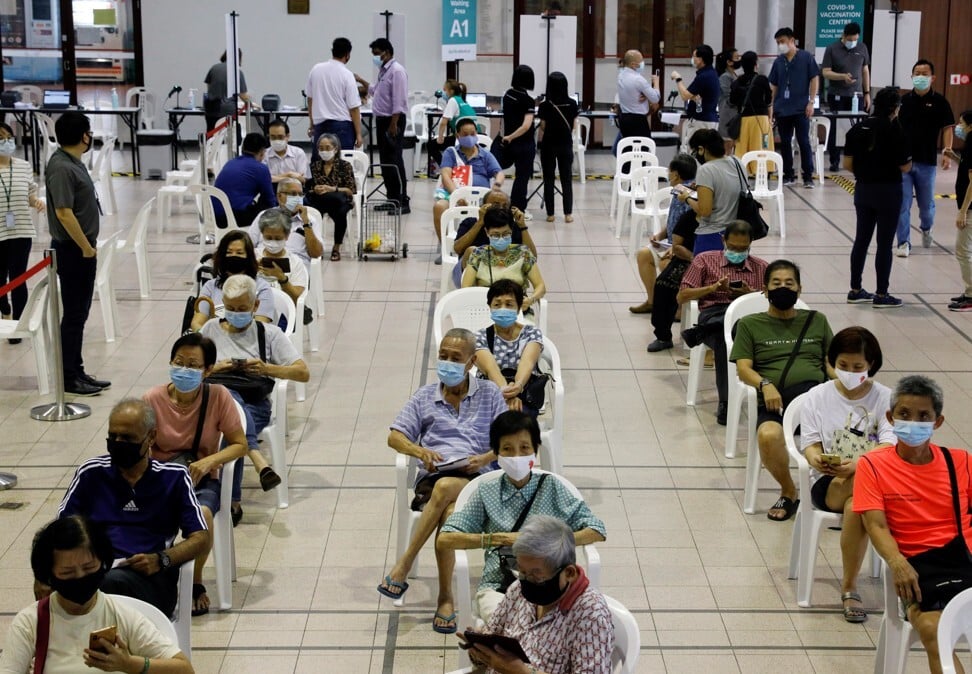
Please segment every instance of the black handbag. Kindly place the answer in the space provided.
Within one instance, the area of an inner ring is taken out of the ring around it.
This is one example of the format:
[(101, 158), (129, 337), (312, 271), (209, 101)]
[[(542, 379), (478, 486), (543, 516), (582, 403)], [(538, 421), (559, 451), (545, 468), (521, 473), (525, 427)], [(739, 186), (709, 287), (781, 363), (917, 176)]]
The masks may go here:
[(737, 140), (740, 138), (741, 132), (742, 113), (747, 107), (753, 86), (756, 80), (756, 76), (754, 76), (747, 88), (742, 106), (738, 110), (738, 114), (729, 121), (726, 128), (730, 138)]
[[(262, 402), (272, 393), (275, 383), (274, 378), (263, 375), (250, 375), (240, 371), (229, 371), (211, 374), (206, 381), (215, 384), (220, 384), (238, 393), (245, 403), (254, 404)], [(258, 336), (259, 354), (262, 361), (266, 362), (266, 344), (265, 329), (261, 321), (255, 321)]]
[(758, 240), (767, 236), (769, 228), (767, 223), (760, 214), (763, 206), (754, 198), (747, 179), (739, 162), (734, 158), (730, 158), (736, 169), (741, 182), (741, 187), (739, 195), (736, 217), (750, 224), (752, 231), (752, 240)]
[(948, 469), (954, 513), (958, 534), (943, 546), (926, 551), (913, 556), (907, 560), (918, 574), (918, 582), (922, 597), (919, 607), (923, 612), (941, 610), (959, 593), (972, 586), (972, 558), (964, 538), (955, 467), (949, 450), (944, 447), (940, 447)]
[(490, 148), (490, 152), (494, 157), (501, 168), (506, 169), (510, 168), (514, 163), (511, 161), (507, 161), (505, 154), (506, 145), (503, 141), (502, 131), (494, 137)]
[[(517, 579), (513, 572), (517, 568), (515, 556), (512, 550), (512, 546), (501, 546), (494, 549), (499, 557), (500, 569), (502, 573), (502, 580), (498, 591), (505, 594), (510, 585)], [(517, 533), (522, 526), (531, 509), (534, 502), (548, 474), (545, 473), (541, 475), (534, 493), (525, 505), (511, 531)]]
[[(551, 379), (550, 374), (540, 373), (532, 373), (519, 396), (520, 400), (535, 411), (541, 409), (545, 401), (545, 394), (547, 382)], [(494, 351), (495, 337), (495, 327), (491, 325), (486, 330), (487, 341), (490, 352)], [(512, 368), (502, 368), (501, 373), (508, 383), (512, 383), (515, 379), (517, 371)]]

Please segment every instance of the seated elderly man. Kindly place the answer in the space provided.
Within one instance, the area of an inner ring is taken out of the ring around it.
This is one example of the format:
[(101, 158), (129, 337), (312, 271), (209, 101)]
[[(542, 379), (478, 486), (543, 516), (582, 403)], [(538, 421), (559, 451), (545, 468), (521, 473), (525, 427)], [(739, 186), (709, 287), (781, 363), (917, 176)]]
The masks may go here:
[[(144, 400), (125, 398), (112, 408), (108, 422), (107, 455), (86, 460), (77, 470), (58, 511), (58, 518), (81, 515), (106, 527), (119, 563), (106, 574), (100, 587), (103, 592), (134, 597), (152, 604), (168, 616), (172, 615), (177, 602), (178, 567), (207, 553), (211, 544), (211, 537), (193, 488), (193, 483), (184, 465), (159, 463), (150, 456), (157, 432), (155, 411)], [(179, 531), (185, 540), (173, 545)]]
[[(257, 214), (263, 210), (277, 205), (269, 170), (263, 162), (268, 144), (266, 139), (262, 134), (254, 132), (246, 135), (242, 142), (240, 155), (224, 164), (214, 182), (214, 186), (226, 193), (237, 227), (246, 228), (250, 226)], [(212, 200), (217, 227), (223, 229), (228, 226), (228, 219), (220, 202), (216, 198)]]
[(272, 183), (277, 183), (285, 179), (297, 179), (302, 185), (309, 176), (309, 163), (306, 153), (300, 148), (289, 144), (290, 138), (290, 132), (289, 125), (283, 119), (277, 118), (270, 123), (268, 130), (270, 145), (270, 150), (266, 152), (263, 161), (270, 171)]
[(295, 256), (291, 256), (286, 246), (291, 232), (291, 218), (280, 209), (276, 208), (263, 212), (256, 223), (260, 231), (261, 243), (254, 253), (259, 261), (259, 275), (273, 287), (280, 288), (295, 304), (309, 284), (309, 273), (302, 261)]
[[(309, 370), (288, 338), (277, 326), (254, 320), (254, 313), (259, 305), (256, 294), (256, 282), (247, 275), (232, 275), (223, 285), (224, 319), (212, 318), (201, 328), (200, 333), (216, 344), (217, 360), (207, 381), (226, 386), (234, 398), (243, 408), (247, 418), (246, 430), (248, 455), (260, 472), (260, 485), (265, 492), (280, 484), (280, 478), (266, 462), (259, 450), (257, 438), (270, 421), (272, 392), (276, 378), (305, 382), (309, 380)], [(242, 471), (237, 469), (234, 475), (232, 513), (234, 526), (241, 520), (243, 512), (241, 507)]]
[[(968, 451), (941, 447), (930, 442), (932, 435), (943, 423), (943, 391), (937, 383), (925, 376), (911, 375), (900, 380), (891, 394), (891, 408), (886, 415), (898, 440), (897, 444), (874, 449), (859, 458), (853, 492), (853, 512), (861, 514), (872, 545), (887, 563), (910, 624), (916, 629), (925, 648), (931, 673), (942, 673), (937, 640), (938, 625), (943, 609), (956, 595), (972, 586), (972, 569), (967, 552), (972, 545), (972, 529), (966, 524), (972, 497), (971, 466)], [(954, 661), (956, 671), (963, 672), (957, 657)]]
[(489, 620), (484, 632), (517, 639), (530, 664), (503, 649), (475, 643), (469, 651), (470, 659), (490, 672), (542, 672), (546, 674), (610, 674), (613, 670), (611, 656), (614, 646), (613, 619), (604, 596), (592, 586), (582, 567), (576, 564), (576, 538), (569, 525), (560, 519), (544, 515), (533, 515), (527, 519), (511, 548), (517, 564), (516, 578)]
[(484, 226), (484, 217), (487, 210), (491, 208), (502, 208), (510, 211), (515, 225), (511, 230), (512, 243), (526, 245), (536, 257), (537, 255), (536, 246), (530, 234), (522, 211), (510, 205), (509, 195), (500, 190), (491, 190), (483, 199), (479, 212), (478, 218), (472, 217), (466, 218), (458, 224), (453, 250), (460, 258), (460, 263), (454, 267), (452, 274), (454, 284), (457, 288), (461, 286), (461, 278), (469, 257), (473, 250), (477, 247), (484, 246), (490, 242)]
[[(303, 189), (300, 181), (292, 178), (284, 178), (277, 183), (277, 208), (289, 218), (291, 223), (290, 235), (286, 242), (286, 250), (300, 259), (308, 269), (312, 258), (321, 258), (323, 254), (322, 232), (317, 232), (303, 203)], [(248, 233), (256, 249), (262, 242), (259, 225), (260, 218), (267, 210), (258, 214), (249, 228)]]
[[(378, 589), (380, 594), (395, 599), (408, 590), (407, 576), (423, 545), (451, 514), (458, 494), (472, 477), (492, 469), (498, 455), (489, 448), (489, 432), (493, 420), (508, 408), (503, 395), (494, 383), (477, 379), (469, 374), (475, 360), (475, 335), (466, 329), (453, 328), (446, 333), (439, 345), (437, 371), (439, 382), (423, 386), (415, 392), (391, 426), (388, 445), (397, 452), (415, 458), (421, 463), (412, 508), (422, 513), (403, 556), (395, 564)], [(434, 631), (453, 634), (456, 630), (452, 584), (455, 556), (452, 550), (436, 549), (439, 580), (437, 608), (432, 624)]]
[(725, 426), (727, 422), (728, 380), (727, 356), (723, 328), (724, 314), (733, 300), (743, 295), (761, 290), (767, 261), (750, 254), (752, 239), (752, 229), (747, 222), (738, 220), (731, 223), (723, 233), (724, 250), (703, 252), (695, 255), (683, 276), (677, 298), (678, 305), (698, 299), (699, 311), (698, 324), (682, 332), (683, 338), (690, 347), (703, 343), (715, 352), (716, 383), (718, 394), (717, 423)]
[[(495, 157), (488, 150), (478, 147), (478, 131), (475, 119), (466, 117), (456, 121), (457, 147), (447, 148), (443, 153), (440, 165), (440, 186), (435, 190), (433, 213), (434, 225), (437, 239), (441, 241), (441, 216), (449, 207), (449, 197), (459, 186), (491, 187), (497, 190), (501, 189), (505, 176)], [(441, 264), (441, 257), (438, 257), (435, 264)]]

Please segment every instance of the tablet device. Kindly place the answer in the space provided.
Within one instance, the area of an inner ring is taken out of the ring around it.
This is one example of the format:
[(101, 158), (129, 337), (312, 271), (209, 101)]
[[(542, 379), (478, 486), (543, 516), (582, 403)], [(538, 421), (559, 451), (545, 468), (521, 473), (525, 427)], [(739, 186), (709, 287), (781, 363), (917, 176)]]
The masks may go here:
[(514, 638), (502, 635), (488, 634), (466, 630), (463, 634), (466, 640), (466, 644), (460, 644), (463, 648), (467, 649), (476, 644), (481, 644), (495, 650), (497, 646), (507, 652), (512, 654), (529, 665), (530, 661), (518, 641)]

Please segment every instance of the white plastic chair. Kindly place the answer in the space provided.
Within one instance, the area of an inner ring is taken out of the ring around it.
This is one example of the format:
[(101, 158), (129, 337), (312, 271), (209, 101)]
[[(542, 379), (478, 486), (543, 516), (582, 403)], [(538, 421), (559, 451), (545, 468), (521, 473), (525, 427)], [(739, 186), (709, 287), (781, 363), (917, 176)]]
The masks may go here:
[(202, 183), (202, 165), (197, 163), (189, 173), (191, 177), (183, 184), (165, 184), (157, 190), (156, 199), (158, 219), (157, 230), (160, 234), (164, 231), (166, 223), (172, 214), (173, 201), (177, 201), (181, 205), (185, 198), (191, 196), (188, 187)]
[(642, 151), (630, 151), (624, 154), (618, 153), (612, 196), (612, 213), (615, 219), (615, 238), (620, 238), (624, 219), (628, 214), (628, 210), (634, 198), (634, 194), (636, 189), (633, 177), (638, 168), (659, 166), (657, 156), (651, 153)]
[(882, 564), (885, 609), (881, 624), (875, 656), (874, 674), (903, 674), (908, 652), (913, 644), (920, 641), (919, 634), (907, 620), (896, 592), (894, 584), (893, 574), (886, 564)]
[(538, 420), (541, 427), (541, 441), (545, 451), (540, 458), (540, 465), (549, 466), (550, 471), (559, 475), (564, 475), (564, 458), (565, 446), (564, 439), (565, 417), (565, 391), (559, 350), (551, 339), (543, 335), (543, 347), (538, 364), (540, 370), (550, 375), (552, 380), (548, 381), (544, 409)]
[[(287, 412), (287, 380), (278, 379), (271, 397), (272, 405), (270, 422), (260, 435), (269, 440), (271, 448), (271, 458), (274, 469), (282, 479), (276, 490), (279, 509), (287, 508), (289, 504), (289, 478), (286, 460)], [(294, 343), (296, 332), (296, 324), (299, 320), (297, 308), (288, 295), (278, 288), (272, 288), (277, 316), (286, 316), (287, 326), (284, 334)], [(302, 358), (302, 345), (293, 344)]]
[[(224, 464), (221, 471), (220, 497), (221, 505), (219, 512), (214, 514), (212, 553), (216, 579), (217, 597), (216, 608), (222, 611), (231, 609), (233, 601), (232, 590), (232, 583), (237, 580), (235, 541), (231, 516), (232, 486), (236, 469), (242, 470), (242, 458)], [(240, 417), (242, 428), (246, 429), (246, 415), (241, 405), (234, 400), (234, 405)], [(221, 439), (219, 446), (223, 444)]]
[(146, 129), (154, 129), (156, 125), (156, 95), (144, 87), (132, 87), (127, 90), (125, 97), (125, 107), (138, 107), (140, 111), (139, 123), (141, 128)]
[(477, 125), (478, 133), (492, 138), (491, 128), (492, 126), (492, 119), (488, 117), (477, 115), (475, 119)]
[(480, 133), (477, 138), (477, 144), (480, 149), (490, 150), (492, 146), (493, 138), (488, 135)]
[(171, 620), (171, 624), (175, 631), (180, 649), (185, 656), (191, 660), (192, 656), (191, 627), (192, 593), (194, 566), (194, 560), (189, 560), (180, 565), (177, 590), (178, 596), (175, 611)]
[[(630, 224), (628, 254), (633, 257), (640, 247), (645, 223), (651, 221), (652, 233), (662, 228), (659, 223), (662, 213), (660, 204), (665, 202), (664, 213), (666, 217), (672, 196), (669, 186), (661, 187), (661, 180), (667, 181), (668, 168), (656, 166), (636, 169), (632, 174), (632, 198), (630, 204), (631, 226)], [(623, 221), (625, 213), (619, 209), (618, 218)], [(622, 224), (616, 229), (616, 234), (620, 235)], [(639, 200), (643, 205), (638, 206)]]
[(449, 195), (449, 206), (452, 208), (463, 206), (458, 202), (465, 201), (465, 206), (477, 207), (481, 206), (483, 200), (489, 193), (491, 188), (487, 187), (473, 186), (462, 186), (457, 188)]
[(131, 253), (135, 255), (141, 299), (149, 299), (151, 292), (151, 275), (147, 257), (147, 232), (150, 215), (157, 199), (153, 197), (140, 208), (130, 229), (126, 232), (126, 236), (117, 240), (116, 254)]
[[(842, 514), (819, 510), (813, 507), (811, 498), (810, 467), (804, 455), (796, 445), (795, 430), (800, 424), (801, 415), (807, 394), (801, 394), (786, 407), (783, 417), (784, 436), (790, 459), (798, 468), (799, 505), (793, 526), (788, 574), (788, 579), (797, 579), (797, 604), (805, 608), (811, 607), (812, 587), (820, 533), (826, 528), (840, 528), (843, 518)], [(869, 543), (871, 562), (871, 576), (875, 578), (880, 575), (880, 558)]]
[[(819, 182), (822, 187), (825, 183), (824, 160), (824, 154), (829, 142), (831, 131), (831, 122), (829, 118), (816, 116), (811, 118), (810, 129), (810, 135), (811, 147), (814, 153), (815, 165)], [(819, 137), (819, 133), (822, 128), (824, 137), (822, 142)]]
[(114, 286), (112, 277), (114, 257), (121, 232), (117, 232), (107, 239), (99, 242), (97, 246), (98, 252), (97, 258), (95, 288), (101, 308), (106, 338), (106, 342), (111, 343), (115, 341), (119, 322), (117, 304), (114, 292)]
[(40, 153), (40, 174), (43, 179), (47, 164), (58, 148), (56, 137), (55, 125), (53, 118), (46, 114), (38, 112), (34, 112), (34, 116), (37, 121), (38, 132), (41, 136)]
[[(314, 320), (307, 327), (311, 352), (319, 351), (321, 325), (317, 318), (324, 316), (323, 268), (321, 258), (311, 258), (308, 270), (309, 287), (305, 290), (306, 306), (311, 309)], [(316, 208), (306, 206), (308, 218), (317, 231), (323, 233), (323, 216)]]
[(620, 602), (605, 595), (605, 599), (612, 616), (614, 631), (615, 642), (612, 654), (612, 666), (617, 668), (620, 663), (620, 669), (614, 670), (621, 674), (635, 674), (637, 662), (640, 655), (640, 630), (636, 620), (627, 608)]
[(427, 126), (427, 112), (429, 108), (435, 109), (435, 105), (425, 102), (412, 105), (410, 109), (411, 129), (415, 138), (415, 145), (413, 153), (413, 174), (419, 173), (422, 165), (421, 158), (422, 148), (427, 147), (429, 136)]
[(113, 188), (112, 169), (112, 155), (117, 138), (111, 134), (102, 137), (102, 146), (95, 156), (90, 176), (94, 185), (101, 193), (100, 201), (102, 205), (105, 214), (113, 214), (117, 212), (117, 205)]
[(440, 285), (440, 296), (452, 291), (452, 271), (455, 265), (460, 263), (460, 256), (456, 254), (454, 247), (457, 236), (457, 230), (460, 223), (467, 218), (471, 217), (478, 218), (479, 206), (466, 206), (464, 207), (451, 207), (443, 212), (440, 220), (442, 236), (440, 253), (442, 257)]
[[(225, 151), (225, 141), (228, 131), (228, 122), (221, 122), (215, 128), (213, 133), (206, 141), (204, 147), (207, 163), (207, 170), (217, 173), (224, 162), (222, 156)], [(166, 171), (166, 184), (188, 184), (193, 170), (199, 163), (199, 159), (184, 159), (179, 162), (179, 171)]]
[[(276, 313), (278, 317), (285, 316), (287, 320), (287, 325), (284, 333), (289, 339), (301, 358), (303, 358), (303, 316), (307, 293), (306, 288), (295, 303), (280, 287), (272, 287)], [(298, 403), (306, 399), (306, 384), (302, 382), (295, 382), (295, 393)]]
[[(217, 245), (224, 236), (238, 228), (228, 196), (220, 189), (210, 185), (202, 184), (193, 184), (188, 187), (189, 193), (195, 197), (197, 209), (200, 215), (199, 226), (199, 236), (200, 256), (210, 251), (210, 245), (206, 243), (207, 234), (212, 234)], [(221, 229), (216, 226), (216, 218), (212, 199), (218, 200), (222, 206), (227, 222), (227, 227)], [(160, 214), (162, 209), (160, 205)]]
[(348, 233), (351, 237), (349, 249), (356, 251), (361, 229), (362, 217), (366, 192), (366, 182), (370, 163), (367, 153), (357, 150), (341, 150), (341, 157), (352, 165), (356, 183), (356, 193), (352, 199), (354, 204), (355, 222), (355, 228), (348, 227)]
[[(781, 239), (786, 237), (786, 227), (784, 207), (783, 172), (783, 162), (782, 157), (779, 153), (761, 150), (746, 152), (739, 160), (743, 166), (747, 166), (750, 162), (756, 162), (755, 185), (752, 190), (753, 197), (759, 201), (774, 201), (776, 209), (778, 225)], [(774, 188), (769, 187), (768, 166), (771, 162), (774, 166), (776, 175)]]
[[(690, 363), (687, 381), (686, 406), (695, 406), (698, 396), (698, 392), (701, 381), (704, 365), (705, 354), (707, 347), (702, 343), (690, 349), (689, 357)], [(690, 326), (695, 326), (698, 322), (700, 312), (697, 300), (691, 300), (687, 305), (683, 305), (683, 325)]]
[(576, 157), (579, 171), (579, 179), (581, 184), (586, 183), (586, 164), (585, 160), (587, 147), (590, 137), (591, 122), (589, 118), (583, 117), (579, 117), (577, 127), (573, 134), (573, 145), (574, 153)]
[(19, 320), (0, 319), (0, 339), (23, 339), (30, 340), (36, 363), (38, 394), (43, 395), (49, 394), (50, 388), (48, 361), (52, 356), (48, 352), (49, 339), (47, 313), (47, 295), (49, 291), (47, 277), (42, 277), (29, 293), (27, 302)]
[[(136, 598), (123, 595), (111, 594), (112, 601), (119, 605), (123, 605), (136, 611), (151, 622), (160, 633), (175, 644), (179, 645), (180, 649), (187, 658), (192, 657), (182, 645), (174, 625), (158, 608), (146, 602)], [(190, 567), (192, 563), (186, 562)]]
[(937, 638), (941, 665), (944, 674), (955, 674), (953, 656), (957, 642), (964, 637), (968, 643), (972, 645), (972, 590), (965, 590), (954, 597), (946, 606), (941, 615), (938, 627)]
[[(474, 625), (478, 617), (473, 612), (469, 556), (466, 550), (455, 550), (456, 561), (453, 579), (456, 599), (457, 625)], [(495, 470), (480, 475), (469, 482), (458, 495), (455, 504), (455, 512), (459, 511), (482, 485), (504, 478), (503, 470)], [(596, 588), (600, 586), (601, 576), (600, 554), (592, 543), (581, 547), (582, 559), (577, 560), (584, 566), (592, 586)], [(534, 473), (540, 474), (549, 473), (551, 478), (559, 480), (574, 498), (584, 500), (580, 491), (565, 477), (535, 467)], [(542, 462), (544, 448), (542, 448), (539, 456)]]

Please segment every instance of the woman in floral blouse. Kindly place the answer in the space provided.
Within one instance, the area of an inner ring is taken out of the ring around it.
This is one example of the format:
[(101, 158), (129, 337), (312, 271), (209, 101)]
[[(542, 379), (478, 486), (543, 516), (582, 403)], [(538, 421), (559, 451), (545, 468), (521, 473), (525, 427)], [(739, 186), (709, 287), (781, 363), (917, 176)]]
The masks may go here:
[(532, 295), (524, 299), (520, 309), (525, 312), (545, 294), (546, 288), (534, 255), (527, 246), (520, 244), (512, 244), (512, 214), (506, 209), (494, 208), (488, 210), (484, 216), (484, 228), (490, 241), (488, 245), (475, 248), (469, 257), (462, 279), (462, 287), (489, 286), (500, 279), (509, 279), (516, 283), (526, 291), (527, 285), (531, 285), (533, 289)]
[(353, 168), (350, 163), (340, 158), (341, 148), (339, 139), (334, 134), (323, 134), (318, 141), (318, 153), (320, 158), (311, 162), (311, 178), (306, 187), (305, 203), (332, 218), (335, 224), (335, 241), (330, 258), (333, 262), (340, 260), (340, 250), (347, 228), (347, 215), (353, 208), (352, 196), (356, 193), (356, 185)]

